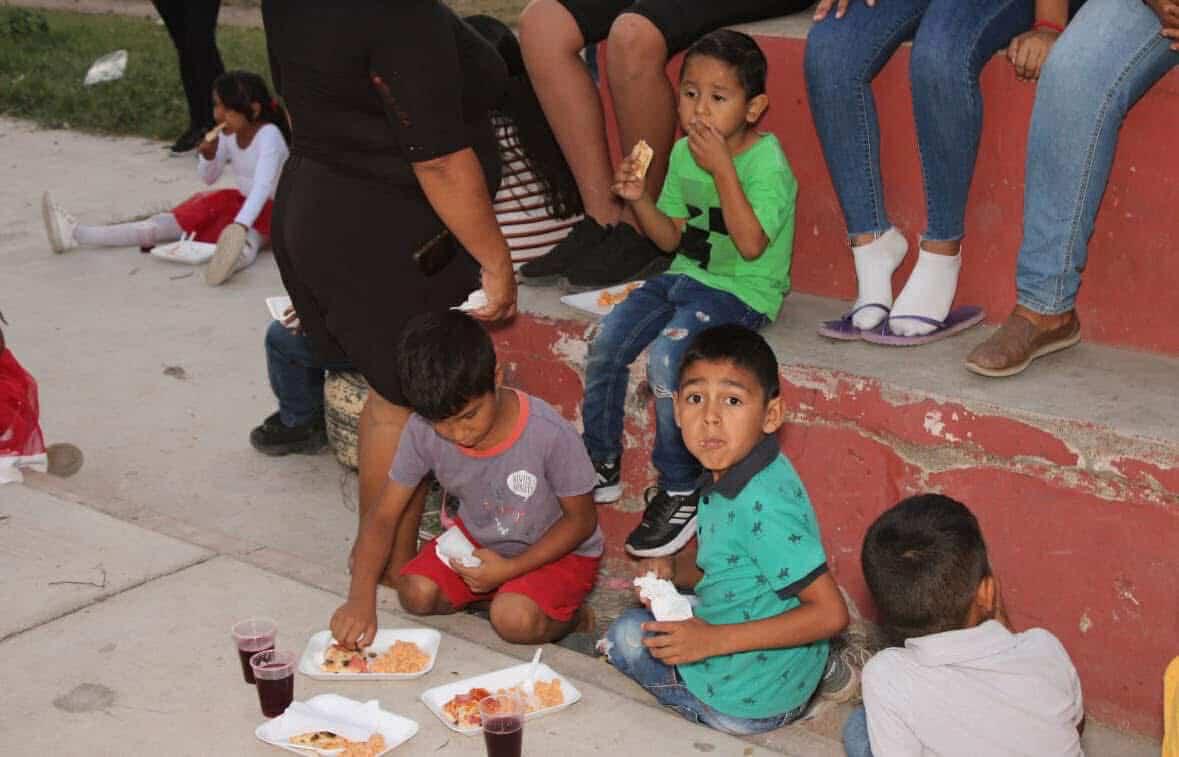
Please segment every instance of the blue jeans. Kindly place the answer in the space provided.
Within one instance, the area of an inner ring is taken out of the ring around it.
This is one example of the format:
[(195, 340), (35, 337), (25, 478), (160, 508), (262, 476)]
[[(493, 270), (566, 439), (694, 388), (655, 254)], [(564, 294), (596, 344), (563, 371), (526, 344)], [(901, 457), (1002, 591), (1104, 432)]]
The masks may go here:
[(1030, 28), (1034, 17), (1034, 0), (888, 0), (871, 7), (862, 2), (851, 2), (843, 19), (835, 19), (834, 12), (813, 27), (808, 37), (804, 65), (809, 99), (827, 165), (842, 206), (849, 235), (886, 231), (891, 225), (886, 210), (880, 164), (880, 135), (871, 81), (905, 39), (913, 39), (910, 67), (913, 104), (927, 207), (926, 240), (959, 240), (964, 234), (965, 209), (976, 160), (982, 124), (982, 100), (977, 77), (985, 64), (1017, 34)]
[(735, 717), (723, 714), (700, 700), (688, 690), (674, 668), (654, 658), (641, 642), (645, 635), (641, 624), (655, 620), (647, 609), (633, 608), (623, 613), (607, 630), (607, 658), (615, 668), (635, 681), (654, 696), (661, 705), (671, 708), (691, 722), (703, 724), (716, 730), (739, 736), (766, 732), (783, 726), (798, 719), (805, 710), (805, 704), (787, 713), (765, 718), (752, 719)]
[(853, 711), (845, 723), (843, 730), (843, 743), (847, 757), (872, 757), (866, 718), (866, 709), (861, 705)]
[(595, 464), (621, 457), (624, 410), (631, 362), (650, 344), (647, 375), (656, 403), (656, 438), (651, 462), (660, 474), (660, 486), (669, 491), (693, 491), (703, 469), (685, 446), (674, 418), (674, 392), (678, 385), (679, 363), (695, 335), (708, 327), (736, 323), (758, 331), (769, 320), (732, 294), (706, 286), (687, 276), (666, 274), (651, 278), (606, 315), (589, 349), (582, 409), (585, 446)]
[(1059, 314), (1073, 310), (1087, 256), (1087, 247), (1112, 166), (1120, 127), (1128, 110), (1154, 83), (1179, 62), (1179, 53), (1169, 50), (1170, 40), (1160, 37), (1160, 20), (1142, 0), (1088, 0), (1053, 48), (1041, 73), (1029, 132), (1022, 242), (1016, 276), (1019, 303), (1040, 314)]
[(324, 411), (323, 401), (324, 369), (347, 370), (352, 366), (346, 363), (322, 364), (314, 354), (310, 339), (302, 334), (295, 334), (277, 321), (271, 321), (266, 333), (265, 344), (269, 381), (273, 392), (278, 399), (280, 419), (284, 425), (290, 428), (321, 419)]

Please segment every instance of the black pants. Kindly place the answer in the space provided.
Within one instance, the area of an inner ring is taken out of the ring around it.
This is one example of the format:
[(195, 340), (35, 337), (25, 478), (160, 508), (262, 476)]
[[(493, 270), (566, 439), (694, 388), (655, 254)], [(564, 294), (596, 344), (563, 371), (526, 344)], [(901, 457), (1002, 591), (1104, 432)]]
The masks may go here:
[(215, 33), (221, 0), (152, 0), (162, 18), (177, 50), (181, 77), (189, 109), (190, 129), (205, 129), (213, 125), (212, 106), (212, 84), (225, 70), (216, 42)]

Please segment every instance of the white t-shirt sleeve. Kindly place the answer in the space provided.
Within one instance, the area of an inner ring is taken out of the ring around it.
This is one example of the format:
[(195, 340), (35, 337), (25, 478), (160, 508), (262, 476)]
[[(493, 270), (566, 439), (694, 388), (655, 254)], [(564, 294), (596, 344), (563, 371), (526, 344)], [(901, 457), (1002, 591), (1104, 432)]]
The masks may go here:
[(902, 715), (900, 709), (909, 703), (908, 695), (898, 687), (898, 682), (909, 679), (899, 668), (900, 662), (892, 651), (886, 649), (869, 660), (863, 671), (862, 690), (870, 742), (873, 757), (911, 757), (922, 754), (923, 746)]
[(273, 195), (284, 162), (288, 153), (288, 148), (278, 128), (272, 124), (266, 124), (257, 133), (248, 150), (255, 153), (256, 164), (253, 176), (253, 182), (248, 191), (245, 202), (235, 217), (234, 221), (248, 228), (252, 226), (268, 200)]
[(207, 160), (202, 156), (198, 156), (198, 175), (205, 184), (210, 185), (216, 182), (220, 177), (229, 157), (228, 140), (235, 137), (219, 135), (217, 150), (212, 160)]

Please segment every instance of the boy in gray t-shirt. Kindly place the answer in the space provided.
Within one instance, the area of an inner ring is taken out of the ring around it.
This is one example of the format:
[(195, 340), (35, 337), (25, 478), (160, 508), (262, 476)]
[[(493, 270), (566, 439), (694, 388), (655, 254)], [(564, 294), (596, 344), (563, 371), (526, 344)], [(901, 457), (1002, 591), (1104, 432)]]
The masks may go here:
[[(359, 525), (349, 598), (331, 617), (332, 636), (347, 648), (368, 646), (376, 633), (376, 587), (382, 576), (396, 576), (392, 582), (406, 611), (421, 615), (452, 613), (474, 602), (490, 601), (492, 627), (508, 642), (531, 644), (557, 640), (589, 619), (581, 607), (595, 580), (604, 544), (592, 495), (596, 475), (576, 429), (545, 401), (502, 386), (491, 339), (477, 323), (461, 313), (451, 311), (420, 315), (405, 326), (397, 350), (398, 373), (403, 393), (414, 412), (404, 428), (388, 481), (374, 507)], [(413, 543), (396, 535), (416, 532), (421, 500), (413, 493), (429, 472), (461, 502), (456, 525), (474, 546), (478, 567), (438, 557), (433, 539), (413, 555)]]

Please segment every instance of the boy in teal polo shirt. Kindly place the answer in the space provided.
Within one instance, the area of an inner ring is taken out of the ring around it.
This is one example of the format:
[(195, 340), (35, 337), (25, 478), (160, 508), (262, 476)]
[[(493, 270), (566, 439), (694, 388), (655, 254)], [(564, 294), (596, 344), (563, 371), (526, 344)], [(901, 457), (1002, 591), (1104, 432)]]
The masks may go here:
[(588, 352), (582, 413), (585, 443), (597, 475), (593, 499), (602, 504), (620, 498), (624, 408), (631, 364), (648, 346), (647, 378), (655, 398), (656, 432), (651, 461), (658, 473), (658, 486), (648, 492), (645, 516), (626, 542), (626, 551), (640, 558), (673, 554), (691, 538), (698, 502), (695, 484), (703, 469), (684, 444), (674, 420), (673, 398), (681, 357), (694, 335), (711, 326), (733, 323), (757, 330), (776, 318), (789, 283), (797, 183), (776, 136), (754, 129), (767, 105), (765, 56), (751, 37), (732, 30), (719, 30), (703, 37), (686, 52), (680, 80), (678, 113), (685, 136), (672, 149), (667, 177), (656, 203), (634, 159), (623, 160), (612, 190), (627, 200), (648, 239), (674, 257), (667, 273), (650, 278), (607, 315)]
[(703, 330), (687, 349), (680, 370), (674, 413), (686, 445), (707, 471), (702, 477), (696, 532), (698, 548), (646, 561), (640, 570), (652, 570), (683, 588), (694, 588), (699, 601), (693, 619), (656, 623), (648, 609), (629, 609), (610, 627), (604, 644), (610, 663), (690, 720), (736, 735), (766, 732), (799, 718), (825, 676), (846, 688), (851, 675), (831, 668), (844, 662), (837, 656), (828, 657), (828, 641), (847, 625), (849, 612), (828, 569), (815, 515), (803, 486), (789, 461), (780, 453), (775, 433), (784, 421), (776, 357), (761, 335), (737, 325), (726, 325)]

